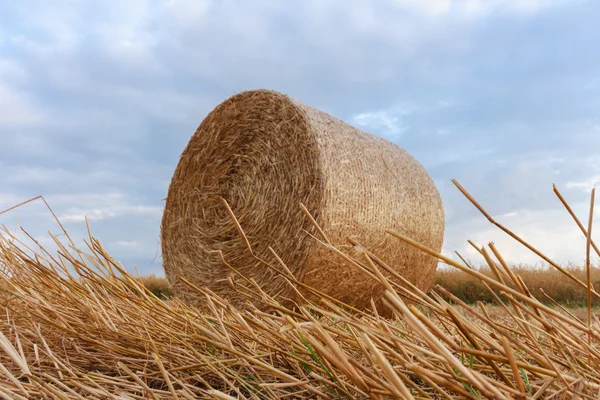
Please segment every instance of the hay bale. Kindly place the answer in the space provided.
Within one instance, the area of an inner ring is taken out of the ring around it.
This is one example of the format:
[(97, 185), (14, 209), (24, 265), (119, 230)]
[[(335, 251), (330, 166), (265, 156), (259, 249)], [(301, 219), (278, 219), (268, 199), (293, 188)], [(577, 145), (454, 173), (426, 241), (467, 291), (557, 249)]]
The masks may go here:
[(282, 278), (251, 256), (220, 199), (226, 199), (247, 236), (255, 254), (278, 266), (268, 247), (272, 247), (299, 280), (356, 307), (369, 307), (370, 297), (380, 298), (384, 290), (359, 270), (325, 248), (307, 234), (321, 237), (299, 206), (303, 203), (326, 233), (331, 243), (343, 251), (353, 252), (346, 237), (354, 238), (418, 287), (427, 291), (433, 280), (438, 261), (385, 234), (385, 229), (395, 229), (436, 250), (441, 250), (444, 228), (444, 211), (438, 191), (423, 167), (403, 149), (385, 140), (366, 133), (283, 94), (267, 89), (241, 92), (218, 105), (201, 123), (182, 154), (169, 188), (161, 230), (164, 269), (176, 295), (186, 301), (193, 301), (197, 295), (177, 277), (182, 276), (199, 287), (207, 287), (239, 306), (242, 299), (232, 288), (228, 280), (231, 272), (216, 251), (222, 251), (226, 261), (246, 276), (254, 279), (271, 295), (293, 298), (292, 289)]

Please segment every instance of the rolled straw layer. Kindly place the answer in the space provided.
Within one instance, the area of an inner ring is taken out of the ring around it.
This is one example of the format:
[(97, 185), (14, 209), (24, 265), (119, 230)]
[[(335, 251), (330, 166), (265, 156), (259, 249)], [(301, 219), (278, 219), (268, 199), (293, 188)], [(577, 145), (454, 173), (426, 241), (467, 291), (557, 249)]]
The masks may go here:
[(175, 293), (185, 301), (194, 301), (199, 294), (179, 278), (183, 277), (198, 287), (207, 287), (238, 306), (246, 299), (234, 290), (231, 283), (231, 270), (224, 262), (260, 284), (262, 288), (274, 297), (295, 298), (293, 289), (278, 273), (252, 256), (220, 197), (225, 199), (239, 222), (255, 255), (279, 269), (281, 265), (269, 249), (273, 249), (298, 280), (358, 308), (368, 307), (372, 296), (376, 302), (383, 295), (383, 287), (358, 269), (314, 239), (324, 240), (299, 205), (304, 204), (333, 245), (352, 256), (354, 251), (347, 238), (353, 238), (418, 287), (426, 291), (433, 281), (437, 260), (385, 234), (386, 229), (394, 229), (433, 249), (441, 250), (444, 228), (444, 212), (440, 196), (427, 172), (412, 156), (396, 145), (361, 131), (327, 114), (280, 93), (268, 90), (254, 90), (240, 93), (219, 104), (201, 123), (182, 154), (169, 188), (161, 230), (163, 266)]

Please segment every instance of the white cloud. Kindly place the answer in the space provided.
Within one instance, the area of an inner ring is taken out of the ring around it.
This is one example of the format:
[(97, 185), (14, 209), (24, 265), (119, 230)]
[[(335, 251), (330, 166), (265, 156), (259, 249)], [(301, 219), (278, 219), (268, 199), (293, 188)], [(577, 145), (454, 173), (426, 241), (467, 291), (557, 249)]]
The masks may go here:
[(145, 74), (151, 73), (156, 74), (164, 71), (163, 66), (159, 61), (154, 53), (154, 49), (159, 39), (157, 31), (150, 29), (151, 23), (158, 16), (165, 17), (150, 5), (150, 1), (142, 0), (132, 0), (125, 2), (110, 2), (111, 10), (99, 20), (93, 29), (98, 36), (103, 51), (110, 62), (121, 66), (124, 70), (133, 72), (143, 70)]
[[(85, 165), (87, 160), (79, 157), (81, 164), (79, 168), (68, 167), (60, 168), (37, 166), (29, 160), (29, 165), (16, 165), (6, 168), (6, 175), (0, 178), (0, 183), (8, 187), (29, 187), (35, 189), (35, 195), (45, 195), (47, 200), (61, 204), (78, 200), (89, 204), (88, 198), (93, 197), (92, 201), (101, 201), (114, 200), (114, 196), (124, 196), (118, 193), (129, 185), (134, 185), (139, 178), (132, 167), (128, 173), (120, 173), (117, 167), (127, 168), (122, 164), (112, 165), (108, 163), (96, 163), (90, 160), (89, 165)], [(31, 141), (31, 149), (37, 149), (41, 154), (45, 150), (49, 150), (39, 138), (30, 138), (26, 136), (21, 139), (27, 139)], [(76, 193), (75, 196), (56, 195), (60, 186), (62, 193)], [(106, 190), (104, 194), (96, 195), (96, 190)], [(19, 144), (23, 144), (20, 139)]]
[(34, 97), (25, 93), (13, 89), (0, 82), (0, 138), (6, 135), (15, 135), (7, 129), (30, 127), (42, 124), (46, 119), (45, 111), (38, 106)]
[(596, 186), (600, 183), (600, 175), (597, 175), (584, 180), (570, 181), (567, 182), (566, 185), (567, 188), (575, 188), (580, 189), (586, 192), (590, 192), (592, 188)]
[(366, 112), (355, 115), (352, 119), (353, 123), (363, 128), (373, 134), (379, 135), (391, 140), (397, 139), (404, 132), (409, 128), (403, 124), (398, 117), (385, 111), (377, 111), (375, 112)]
[(554, 6), (560, 3), (562, 0), (459, 0), (465, 13), (469, 15), (478, 16), (485, 16), (496, 12), (505, 13), (510, 13), (529, 14), (541, 11), (542, 9)]
[(11, 193), (4, 193), (0, 192), (0, 212), (4, 210), (14, 206), (26, 200), (28, 200), (21, 197)]
[[(91, 221), (96, 221), (127, 216), (146, 216), (159, 219), (163, 211), (162, 206), (142, 204), (136, 204), (137, 199), (130, 195), (122, 193), (78, 193), (74, 194), (56, 194), (43, 197), (62, 223), (84, 222), (86, 218)], [(44, 215), (48, 218), (52, 218), (51, 214), (41, 200), (36, 201), (18, 208), (2, 216), (7, 220), (12, 220), (16, 217), (31, 215), (35, 209), (35, 215)], [(0, 194), (0, 211), (20, 203), (28, 199), (12, 194)]]
[[(579, 189), (585, 192), (589, 193), (592, 189), (600, 184), (600, 152), (587, 157), (582, 157), (577, 159), (577, 164), (585, 168), (585, 175), (578, 177), (578, 179), (572, 179), (566, 182), (565, 187)], [(600, 143), (600, 131), (596, 130), (591, 138), (593, 140), (585, 140), (586, 144), (592, 149)], [(558, 159), (553, 162), (562, 166), (565, 164), (564, 159)]]
[(162, 208), (157, 206), (137, 205), (132, 205), (116, 204), (103, 207), (89, 209), (75, 208), (70, 208), (66, 210), (58, 216), (59, 221), (67, 223), (72, 222), (83, 222), (86, 218), (91, 221), (96, 221), (128, 215), (133, 215), (142, 216), (142, 215), (160, 218), (162, 212)]
[(203, 22), (208, 16), (209, 10), (213, 1), (207, 0), (169, 0), (164, 2), (161, 14), (167, 17), (167, 20), (176, 21), (180, 27), (189, 27)]
[(415, 10), (429, 15), (436, 16), (446, 14), (450, 12), (453, 4), (453, 0), (393, 0), (393, 3), (400, 7)]
[[(500, 223), (554, 261), (564, 265), (570, 263), (581, 265), (585, 262), (585, 253), (586, 239), (565, 209), (557, 208), (548, 210), (536, 210), (520, 209), (494, 218)], [(483, 216), (477, 216), (452, 226), (447, 226), (447, 238), (443, 249), (449, 253), (456, 250), (469, 260), (484, 263), (483, 258), (467, 242), (470, 238), (477, 246), (487, 246), (489, 242), (493, 242), (505, 260), (513, 264), (525, 264), (529, 265), (540, 264), (543, 260), (507, 234), (487, 221)], [(580, 202), (570, 205), (581, 221), (586, 223), (589, 205), (585, 202)], [(594, 221), (595, 226), (600, 226), (600, 214), (596, 214)], [(600, 244), (600, 235), (593, 232), (594, 240)]]
[[(5, 58), (0, 58), (0, 76), (4, 82), (21, 83), (26, 81), (29, 77), (24, 68), (17, 61)], [(2, 44), (0, 41), (0, 47)]]
[(453, 14), (460, 15), (481, 17), (489, 15), (493, 13), (513, 13), (524, 14), (537, 12), (545, 8), (558, 4), (561, 0), (393, 0), (391, 2), (400, 8), (418, 12), (429, 17), (438, 17)]
[(130, 248), (128, 249), (136, 248), (138, 247), (138, 243), (136, 240), (132, 240), (130, 241), (117, 241), (115, 244), (120, 247), (125, 248)]
[(75, 209), (67, 211), (61, 215), (58, 216), (59, 220), (66, 223), (71, 222), (83, 222), (87, 219), (91, 221), (104, 219), (117, 216), (116, 214), (109, 210), (102, 210), (98, 209), (86, 210)]

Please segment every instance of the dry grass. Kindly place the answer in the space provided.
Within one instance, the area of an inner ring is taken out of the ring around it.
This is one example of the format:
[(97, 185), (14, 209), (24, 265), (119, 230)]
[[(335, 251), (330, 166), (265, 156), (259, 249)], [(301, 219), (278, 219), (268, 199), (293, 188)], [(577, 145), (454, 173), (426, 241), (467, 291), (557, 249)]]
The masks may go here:
[[(449, 259), (397, 232), (388, 232), (394, 238), (438, 258), (482, 283), (500, 306), (491, 308), (481, 303), (470, 306), (440, 287), (426, 295), (398, 276), (386, 280), (383, 274), (392, 270), (371, 253), (357, 245), (357, 257), (348, 259), (372, 281), (384, 286), (386, 303), (396, 318), (382, 319), (374, 312), (362, 313), (314, 291), (320, 302), (285, 309), (257, 285), (237, 275), (233, 288), (261, 303), (268, 312), (250, 308), (238, 309), (208, 290), (194, 288), (204, 300), (202, 307), (192, 308), (175, 299), (167, 302), (155, 296), (108, 255), (99, 242), (90, 235), (86, 251), (63, 245), (56, 254), (29, 250), (8, 233), (0, 238), (0, 300), (4, 306), (0, 322), (0, 397), (6, 399), (50, 398), (73, 399), (183, 399), (206, 398), (231, 399), (290, 399), (294, 398), (353, 399), (429, 399), (482, 398), (507, 399), (596, 398), (600, 395), (600, 321), (570, 314), (568, 310), (549, 307), (537, 299), (518, 275), (505, 264), (493, 245), (481, 249), (493, 276), (487, 276)], [(291, 273), (280, 272), (291, 285), (300, 284)], [(562, 277), (584, 283), (564, 269)], [(600, 296), (594, 289), (589, 291), (594, 299)]]
[[(585, 289), (571, 280), (565, 279), (562, 273), (552, 268), (524, 265), (510, 266), (515, 274), (521, 277), (534, 296), (546, 305), (553, 305), (555, 301), (568, 308), (573, 309), (585, 307), (587, 293)], [(481, 280), (457, 269), (439, 269), (436, 274), (435, 284), (440, 286), (461, 300), (469, 304), (475, 304), (476, 302), (491, 303), (495, 302), (494, 296), (490, 293)], [(148, 275), (141, 278), (142, 282), (146, 288), (159, 297), (163, 296), (168, 298), (173, 295), (166, 278), (154, 275)], [(582, 280), (586, 280), (586, 272), (584, 268), (566, 265), (565, 269), (575, 276)], [(594, 266), (591, 270), (592, 284), (596, 287), (600, 287), (600, 268)], [(477, 269), (477, 271), (489, 277), (493, 277), (493, 271), (485, 266)], [(600, 308), (600, 299), (593, 298), (593, 308)]]
[[(520, 265), (511, 266), (511, 270), (523, 280), (533, 295), (543, 303), (550, 305), (557, 302), (566, 307), (570, 308), (585, 307), (587, 303), (587, 291), (572, 280), (568, 279), (559, 271), (551, 267), (547, 268)], [(441, 286), (457, 297), (470, 304), (480, 301), (486, 303), (494, 302), (494, 298), (486, 288), (482, 281), (464, 272), (454, 269), (446, 269), (437, 271), (436, 278), (436, 284)], [(586, 280), (586, 268), (568, 266), (564, 269), (582, 281)], [(591, 271), (591, 279), (594, 287), (600, 287), (600, 268), (594, 267)], [(493, 277), (493, 272), (488, 267), (483, 267), (477, 270), (488, 277)], [(600, 299), (594, 297), (593, 304), (595, 308), (600, 306)]]
[(170, 298), (174, 295), (167, 279), (163, 277), (157, 276), (155, 274), (151, 274), (139, 278), (143, 286), (151, 292), (156, 296), (160, 298)]

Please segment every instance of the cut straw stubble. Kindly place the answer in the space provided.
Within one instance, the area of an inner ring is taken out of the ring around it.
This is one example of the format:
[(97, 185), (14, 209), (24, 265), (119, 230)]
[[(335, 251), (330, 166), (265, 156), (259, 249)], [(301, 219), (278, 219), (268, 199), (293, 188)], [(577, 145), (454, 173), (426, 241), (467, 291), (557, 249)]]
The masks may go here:
[[(265, 313), (257, 308), (238, 308), (210, 290), (189, 286), (206, 299), (206, 306), (200, 310), (174, 298), (166, 302), (156, 297), (112, 259), (97, 240), (90, 237), (90, 255), (82, 256), (88, 263), (62, 250), (52, 258), (42, 251), (32, 256), (21, 250), (17, 241), (4, 235), (0, 237), (0, 264), (8, 268), (1, 282), (0, 299), (6, 306), (6, 316), (0, 319), (0, 329), (10, 346), (0, 347), (0, 362), (19, 382), (19, 386), (8, 378), (0, 382), (0, 395), (4, 398), (162, 398), (208, 398), (273, 399), (314, 397), (326, 399), (405, 398), (424, 398), (549, 398), (553, 396), (597, 398), (600, 391), (600, 350), (598, 328), (567, 313), (541, 305), (517, 273), (505, 269), (498, 249), (480, 250), (485, 263), (498, 262), (497, 273), (485, 278), (467, 266), (456, 262), (449, 264), (482, 280), (505, 306), (488, 313), (485, 305), (471, 307), (438, 288), (428, 294), (407, 284), (403, 293), (397, 285), (403, 281), (385, 273), (386, 269), (369, 249), (348, 256), (359, 269), (386, 289), (386, 300), (399, 319), (387, 319), (368, 310), (355, 312), (330, 298), (293, 309), (282, 306)], [(267, 306), (277, 302), (258, 285), (248, 287), (248, 295)], [(442, 255), (414, 241), (418, 250), (445, 261)], [(406, 303), (403, 298), (418, 299), (417, 306)], [(77, 262), (77, 272), (64, 267)], [(413, 246), (406, 236), (397, 237)], [(289, 273), (282, 267), (280, 271), (285, 277)]]

